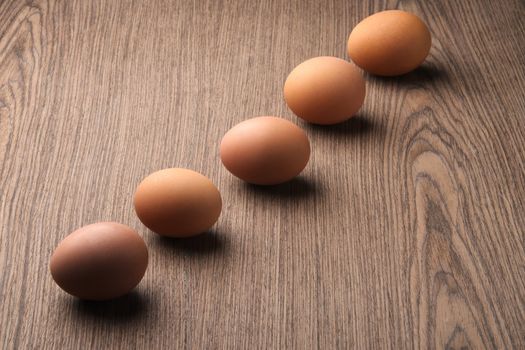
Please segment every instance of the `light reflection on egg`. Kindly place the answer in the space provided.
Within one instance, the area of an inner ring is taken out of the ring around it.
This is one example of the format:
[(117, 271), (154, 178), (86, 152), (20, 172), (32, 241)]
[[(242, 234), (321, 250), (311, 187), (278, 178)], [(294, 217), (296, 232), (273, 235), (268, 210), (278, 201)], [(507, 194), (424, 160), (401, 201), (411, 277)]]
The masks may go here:
[(359, 69), (353, 64), (340, 58), (326, 56), (324, 57), (316, 57), (305, 61), (293, 69), (286, 80), (284, 87), (284, 96), (287, 104), (294, 114), (308, 122), (316, 124), (334, 124), (342, 122), (354, 116), (362, 106), (366, 94), (365, 82)]
[(369, 73), (384, 76), (394, 76), (407, 73), (415, 69), (426, 59), (431, 47), (431, 35), (425, 23), (414, 14), (397, 10), (389, 10), (376, 13), (366, 18), (356, 25), (349, 37), (347, 45), (348, 54), (354, 63)]
[(267, 116), (263, 116), (246, 120), (236, 125), (225, 134), (221, 142), (220, 151), (221, 160), (225, 167), (235, 176), (249, 183), (261, 185), (273, 185), (285, 182), (297, 176), (307, 165), (310, 155), (310, 144), (306, 133), (296, 125), (282, 118)]
[(56, 283), (66, 292), (82, 299), (93, 300), (105, 300), (119, 297), (129, 292), (140, 282), (146, 270), (148, 263), (148, 252), (145, 243), (136, 231), (125, 225), (113, 222), (101, 222), (82, 227), (69, 235), (58, 245), (53, 254), (50, 263), (51, 274)]

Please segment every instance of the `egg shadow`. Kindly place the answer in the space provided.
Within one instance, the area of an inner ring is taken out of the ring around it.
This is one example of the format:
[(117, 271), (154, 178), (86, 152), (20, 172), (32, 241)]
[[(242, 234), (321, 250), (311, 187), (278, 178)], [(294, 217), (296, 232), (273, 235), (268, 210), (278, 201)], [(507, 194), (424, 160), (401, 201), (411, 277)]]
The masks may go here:
[(364, 137), (374, 133), (381, 135), (384, 131), (382, 124), (378, 121), (372, 118), (364, 112), (360, 112), (356, 115), (341, 123), (330, 125), (326, 125), (312, 124), (304, 122), (302, 123), (304, 128), (311, 133), (316, 134), (323, 134), (324, 136), (351, 137)]
[(414, 70), (405, 74), (398, 76), (383, 76), (373, 75), (369, 73), (365, 73), (367, 80), (372, 81), (398, 83), (402, 85), (416, 85), (416, 86), (433, 82), (442, 82), (448, 80), (448, 75), (446, 70), (438, 65), (431, 63), (425, 62)]
[(242, 190), (246, 192), (261, 196), (273, 198), (277, 198), (293, 200), (300, 198), (310, 197), (320, 193), (320, 185), (311, 179), (308, 179), (302, 176), (297, 176), (291, 180), (281, 184), (273, 185), (257, 185), (244, 182), (241, 182)]
[(155, 234), (152, 244), (185, 254), (189, 256), (199, 256), (225, 253), (229, 248), (230, 242), (227, 236), (222, 234), (214, 228), (196, 236), (184, 238), (178, 238), (156, 235)]
[(75, 317), (80, 319), (95, 320), (101, 320), (113, 323), (127, 323), (144, 317), (151, 305), (153, 304), (149, 297), (142, 294), (135, 290), (121, 297), (115, 299), (104, 301), (96, 301), (68, 298), (68, 301)]

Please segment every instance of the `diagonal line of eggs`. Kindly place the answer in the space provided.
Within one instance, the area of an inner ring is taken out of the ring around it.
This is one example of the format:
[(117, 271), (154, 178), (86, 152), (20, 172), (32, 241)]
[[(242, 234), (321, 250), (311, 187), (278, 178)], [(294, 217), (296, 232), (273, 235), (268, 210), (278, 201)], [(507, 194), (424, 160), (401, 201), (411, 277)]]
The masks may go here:
[[(148, 263), (148, 250), (142, 237), (132, 228), (115, 222), (101, 222), (85, 226), (73, 232), (60, 242), (51, 257), (50, 270), (54, 281), (66, 292), (81, 299), (94, 300), (106, 300), (120, 297), (132, 290), (143, 279)], [(171, 168), (157, 171), (149, 175), (138, 185), (134, 197), (134, 205), (136, 213), (141, 222), (152, 231), (162, 236), (182, 238), (198, 235), (205, 232), (215, 224), (221, 214), (222, 202), (220, 192), (210, 179), (195, 171), (181, 168)]]
[[(405, 74), (416, 68), (427, 58), (431, 45), (431, 37), (427, 26), (416, 15), (398, 10), (375, 13), (362, 21), (352, 30), (347, 43), (347, 52), (353, 63), (334, 57), (316, 57), (305, 61), (292, 70), (284, 85), (284, 98), (289, 108), (300, 118), (310, 123), (326, 125), (341, 123), (355, 115), (363, 104), (366, 92), (365, 82), (357, 66), (372, 74), (386, 76)], [(82, 299), (97, 300), (113, 299), (128, 293), (142, 280), (148, 264), (148, 250), (142, 237), (132, 228), (115, 222), (101, 222), (82, 227), (69, 235), (57, 246), (51, 258), (50, 267), (52, 278), (66, 292)], [(301, 173), (308, 163), (310, 155), (310, 143), (305, 132), (292, 122), (274, 116), (264, 116), (246, 120), (236, 125), (225, 134), (220, 144), (220, 157), (225, 168), (237, 177), (249, 183), (260, 185), (274, 185), (288, 181)], [(160, 235), (172, 237), (189, 237), (205, 232), (216, 223), (221, 213), (222, 203), (220, 192), (210, 179), (192, 170), (172, 167), (152, 173), (139, 184), (134, 195), (134, 205), (137, 216), (146, 227)]]
[(430, 32), (424, 22), (414, 14), (398, 10), (389, 10), (376, 13), (364, 19), (352, 30), (347, 43), (347, 52), (353, 63), (334, 57), (317, 57), (309, 59), (295, 67), (287, 78), (284, 87), (284, 97), (289, 108), (300, 118), (310, 123), (328, 125), (343, 122), (356, 114), (364, 102), (366, 91), (365, 82), (357, 66), (371, 74), (383, 76), (395, 76), (405, 74), (417, 68), (428, 56), (431, 46), (431, 37)]
[[(357, 66), (373, 74), (389, 76), (404, 74), (418, 67), (428, 55), (431, 44), (430, 32), (424, 23), (416, 16), (407, 12), (396, 10), (391, 10), (373, 14), (359, 23), (350, 34), (347, 45), (348, 53), (354, 63), (335, 57), (325, 56), (308, 59), (294, 68), (288, 76), (284, 85), (284, 97), (288, 107), (300, 118), (312, 124), (330, 125), (344, 122), (356, 114), (364, 103), (366, 92), (365, 80)], [(272, 117), (257, 117), (240, 123), (227, 132), (221, 143), (221, 159), (225, 167), (234, 175), (247, 182), (260, 185), (273, 185), (287, 181), (298, 175), (307, 164), (310, 153), (310, 146), (306, 134), (297, 126), (283, 119)]]

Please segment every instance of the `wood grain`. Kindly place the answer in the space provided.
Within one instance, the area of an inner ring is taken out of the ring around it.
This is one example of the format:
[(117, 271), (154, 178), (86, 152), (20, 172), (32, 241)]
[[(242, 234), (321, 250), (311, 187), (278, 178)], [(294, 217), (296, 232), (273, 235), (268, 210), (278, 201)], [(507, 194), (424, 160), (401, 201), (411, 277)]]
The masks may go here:
[[(525, 3), (519, 0), (367, 1), (261, 1), (1, 0), (0, 13), (0, 349), (288, 349), (408, 349), (525, 349), (525, 43)], [(430, 57), (421, 68), (405, 76), (385, 79), (368, 76), (365, 106), (357, 117), (337, 127), (315, 127), (299, 122), (286, 107), (282, 95), (283, 82), (291, 68), (307, 58), (320, 55), (345, 56), (346, 36), (359, 20), (376, 11), (394, 8), (412, 11), (426, 20), (434, 37)], [(106, 219), (121, 222), (138, 229), (150, 248), (150, 267), (136, 291), (121, 300), (104, 303), (80, 302), (64, 294), (53, 282), (48, 271), (49, 256), (60, 240), (79, 226)], [(287, 184), (271, 188), (250, 187), (234, 179), (220, 164), (217, 145), (228, 128), (250, 116), (280, 115), (305, 127), (312, 144), (312, 159), (302, 176)], [(143, 227), (132, 210), (132, 193), (141, 179), (152, 171), (173, 166), (192, 168), (210, 177), (220, 187), (224, 202), (223, 214), (212, 233), (184, 241), (160, 239)]]

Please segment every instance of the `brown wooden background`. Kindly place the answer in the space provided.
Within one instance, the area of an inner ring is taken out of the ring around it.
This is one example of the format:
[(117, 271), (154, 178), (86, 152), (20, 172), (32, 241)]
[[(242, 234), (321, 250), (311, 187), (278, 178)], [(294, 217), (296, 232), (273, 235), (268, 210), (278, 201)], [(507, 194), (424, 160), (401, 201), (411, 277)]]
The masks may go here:
[[(230, 1), (0, 0), (0, 348), (235, 349), (312, 349), (525, 348), (525, 3), (519, 0), (353, 1), (334, 0)], [(434, 37), (431, 55), (423, 67), (405, 77), (384, 79), (367, 76), (367, 97), (361, 114), (349, 122), (336, 127), (315, 127), (299, 122), (283, 103), (283, 81), (294, 66), (312, 56), (331, 55), (345, 58), (346, 37), (358, 21), (375, 11), (397, 7), (420, 15), (428, 24)], [(150, 263), (146, 276), (135, 292), (123, 299), (105, 303), (80, 302), (68, 296), (53, 283), (47, 265), (56, 244), (71, 231), (85, 224), (105, 220), (119, 221), (138, 229), (150, 248)], [(271, 114), (298, 122), (309, 134), (314, 153), (302, 177), (274, 189), (248, 186), (233, 178), (221, 165), (217, 153), (221, 137), (231, 126), (249, 117)], [(225, 208), (213, 232), (195, 239), (180, 241), (161, 240), (141, 225), (132, 208), (132, 193), (141, 179), (152, 171), (171, 166), (192, 168), (210, 177), (222, 192)]]

